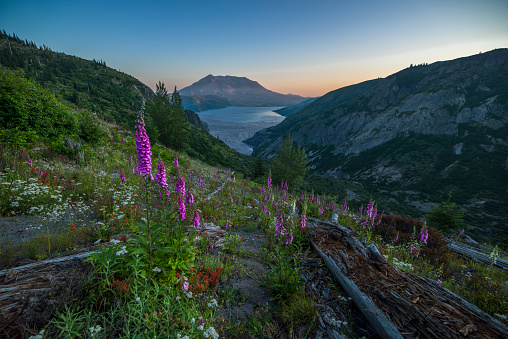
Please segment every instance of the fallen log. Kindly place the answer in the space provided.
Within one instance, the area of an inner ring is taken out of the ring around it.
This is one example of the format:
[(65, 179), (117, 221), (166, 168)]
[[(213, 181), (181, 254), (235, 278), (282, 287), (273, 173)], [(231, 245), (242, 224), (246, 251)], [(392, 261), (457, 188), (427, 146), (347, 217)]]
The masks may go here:
[(323, 259), (328, 269), (346, 292), (353, 300), (359, 309), (369, 322), (376, 330), (378, 334), (382, 338), (390, 339), (403, 338), (399, 331), (397, 329), (382, 313), (372, 302), (369, 298), (362, 293), (355, 284), (350, 281), (342, 272), (345, 268), (344, 267), (340, 268), (333, 260), (325, 254), (321, 252), (319, 248), (312, 242), (311, 243), (314, 249)]
[[(471, 304), (443, 287), (435, 281), (402, 271), (390, 265), (373, 247), (365, 248), (358, 240), (352, 230), (346, 227), (315, 219), (309, 218), (311, 228), (309, 234), (316, 249), (334, 275), (340, 276), (337, 280), (355, 302), (359, 309), (364, 310), (364, 314), (371, 324), (378, 322), (383, 324), (381, 328), (374, 324), (374, 328), (379, 330), (379, 335), (384, 338), (389, 338), (391, 334), (387, 332), (391, 327), (389, 323), (398, 331), (399, 337), (430, 338), (506, 338), (508, 327)], [(369, 302), (376, 308), (370, 308)]]
[(79, 267), (83, 264), (83, 260), (97, 251), (89, 251), (63, 257), (53, 258), (42, 261), (36, 262), (10, 269), (5, 269), (0, 271), (0, 312), (2, 316), (8, 319), (14, 316), (26, 306), (42, 296), (47, 295), (52, 289), (66, 284), (75, 268)]
[(470, 258), (477, 262), (483, 263), (488, 265), (491, 264), (504, 270), (508, 270), (508, 261), (497, 258), (493, 263), (493, 259), (488, 255), (466, 247), (463, 247), (453, 243), (446, 245), (454, 251), (459, 254)]

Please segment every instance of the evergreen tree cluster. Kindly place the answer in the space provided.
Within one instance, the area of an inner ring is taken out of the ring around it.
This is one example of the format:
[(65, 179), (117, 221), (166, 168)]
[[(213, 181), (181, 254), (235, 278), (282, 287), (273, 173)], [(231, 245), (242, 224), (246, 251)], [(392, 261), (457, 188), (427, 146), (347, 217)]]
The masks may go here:
[(183, 150), (187, 148), (188, 144), (188, 135), (190, 127), (186, 117), (181, 97), (175, 88), (171, 96), (169, 96), (165, 87), (164, 83), (159, 81), (156, 87), (156, 92), (152, 100), (146, 103), (146, 112), (149, 118), (147, 124), (148, 131), (152, 138), (156, 138), (159, 142), (168, 147), (178, 150)]
[(282, 145), (280, 152), (272, 164), (271, 171), (272, 179), (274, 183), (279, 184), (282, 182), (286, 182), (291, 190), (296, 190), (300, 189), (304, 182), (304, 176), (307, 170), (307, 163), (305, 149), (295, 144), (291, 138), (290, 134), (288, 134)]

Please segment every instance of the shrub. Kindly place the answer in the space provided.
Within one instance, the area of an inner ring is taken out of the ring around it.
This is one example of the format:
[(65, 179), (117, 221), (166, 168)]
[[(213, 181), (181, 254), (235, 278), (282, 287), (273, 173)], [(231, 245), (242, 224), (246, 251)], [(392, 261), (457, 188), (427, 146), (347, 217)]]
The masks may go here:
[(4, 129), (12, 129), (16, 128), (22, 131), (28, 131), (33, 130), (38, 134), (45, 137), (55, 138), (62, 134), (72, 134), (77, 131), (77, 122), (73, 114), (69, 111), (47, 90), (41, 87), (33, 81), (24, 78), (20, 72), (14, 72), (0, 68), (0, 127)]
[(427, 220), (430, 226), (432, 226), (444, 232), (449, 232), (454, 230), (463, 229), (465, 224), (463, 220), (464, 214), (461, 210), (456, 209), (454, 203), (450, 203), (449, 198), (447, 202), (443, 202), (439, 205), (433, 207), (431, 212), (427, 216)]

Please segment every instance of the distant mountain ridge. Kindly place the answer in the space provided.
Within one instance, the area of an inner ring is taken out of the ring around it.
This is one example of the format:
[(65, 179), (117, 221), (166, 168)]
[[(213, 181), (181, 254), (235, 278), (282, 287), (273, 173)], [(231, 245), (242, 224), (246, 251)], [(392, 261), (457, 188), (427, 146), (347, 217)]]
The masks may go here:
[(184, 104), (187, 103), (187, 108), (197, 111), (205, 110), (202, 108), (211, 109), (215, 103), (218, 108), (230, 106), (251, 107), (276, 106), (288, 106), (297, 104), (307, 99), (298, 95), (277, 93), (269, 90), (264, 87), (257, 82), (244, 77), (228, 76), (215, 76), (211, 74), (188, 86), (178, 91), (184, 99)]
[[(472, 226), (483, 226), (485, 236), (499, 232), (508, 219), (508, 49), (504, 48), (463, 58), (409, 67), (383, 79), (378, 79), (339, 89), (319, 98), (278, 125), (258, 132), (245, 142), (255, 148), (254, 154), (270, 158), (276, 154), (285, 135), (289, 132), (296, 142), (305, 147), (313, 171), (334, 178), (342, 178), (356, 181), (380, 195), (386, 195), (383, 203), (393, 202), (410, 203), (414, 210), (404, 210), (415, 217), (428, 212), (431, 205), (447, 200), (449, 194), (453, 194), (453, 200), (468, 212), (468, 223)], [(398, 210), (392, 206), (384, 210)]]

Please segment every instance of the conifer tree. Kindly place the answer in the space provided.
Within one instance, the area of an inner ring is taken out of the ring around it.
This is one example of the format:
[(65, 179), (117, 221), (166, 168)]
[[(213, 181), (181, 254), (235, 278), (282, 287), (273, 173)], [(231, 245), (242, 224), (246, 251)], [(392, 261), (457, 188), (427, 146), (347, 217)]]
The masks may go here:
[(304, 176), (307, 170), (307, 162), (305, 152), (305, 150), (298, 145), (295, 146), (290, 134), (288, 134), (282, 145), (281, 149), (277, 157), (274, 161), (271, 168), (272, 180), (277, 184), (283, 182), (287, 182), (290, 189), (295, 190), (299, 189), (302, 185)]
[(171, 95), (170, 106), (170, 137), (171, 141), (169, 145), (175, 149), (182, 150), (186, 148), (188, 140), (189, 124), (187, 120), (183, 105), (182, 99), (175, 86), (173, 94)]
[(263, 160), (261, 157), (257, 157), (256, 160), (254, 169), (253, 178), (257, 178), (262, 177), (265, 173), (264, 161)]
[(152, 100), (147, 102), (146, 107), (146, 113), (150, 116), (150, 120), (155, 124), (154, 128), (156, 132), (148, 130), (148, 134), (151, 139), (156, 139), (160, 142), (165, 145), (168, 143), (167, 136), (169, 133), (169, 128), (170, 120), (169, 116), (170, 112), (170, 104), (167, 92), (164, 83), (159, 81), (156, 85), (156, 91), (154, 96)]
[(185, 149), (187, 145), (188, 133), (188, 123), (185, 114), (181, 98), (175, 87), (174, 91), (170, 98), (165, 87), (164, 83), (159, 81), (156, 87), (156, 93), (152, 100), (147, 103), (146, 111), (155, 125), (158, 133), (158, 140), (163, 144), (174, 149), (179, 150)]

